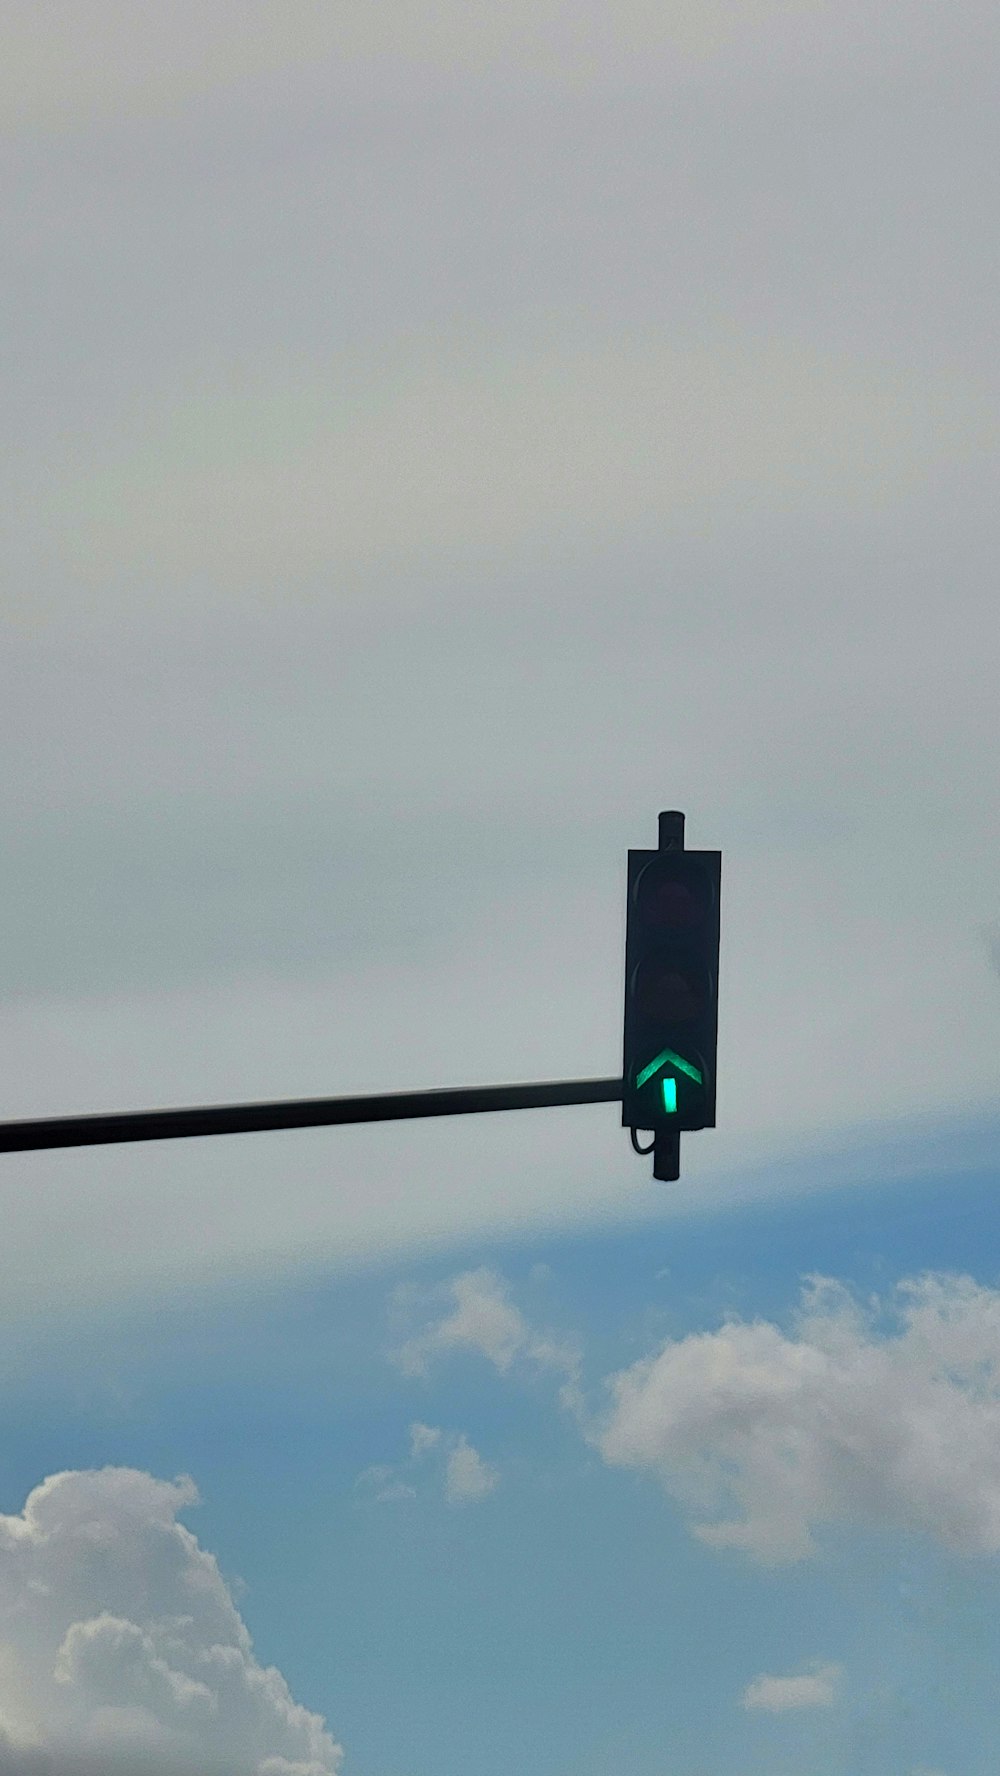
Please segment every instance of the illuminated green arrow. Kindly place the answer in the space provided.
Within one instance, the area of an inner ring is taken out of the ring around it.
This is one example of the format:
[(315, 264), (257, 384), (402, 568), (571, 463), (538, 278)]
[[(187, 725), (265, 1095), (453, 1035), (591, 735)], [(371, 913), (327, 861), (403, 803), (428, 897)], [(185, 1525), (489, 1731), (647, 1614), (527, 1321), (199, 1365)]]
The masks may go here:
[(636, 1081), (636, 1089), (640, 1089), (663, 1065), (668, 1064), (687, 1075), (699, 1085), (703, 1084), (703, 1076), (698, 1068), (667, 1047), (638, 1074)]

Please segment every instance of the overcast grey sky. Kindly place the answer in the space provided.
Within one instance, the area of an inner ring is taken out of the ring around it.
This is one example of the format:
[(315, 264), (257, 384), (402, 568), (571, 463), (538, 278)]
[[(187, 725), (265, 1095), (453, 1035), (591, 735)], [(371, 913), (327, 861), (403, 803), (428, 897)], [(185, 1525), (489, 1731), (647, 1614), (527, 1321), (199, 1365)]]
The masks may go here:
[(827, 1148), (886, 1118), (955, 1119), (995, 1104), (1000, 1032), (997, 712), (995, 8), (985, 5), (785, 3), (338, 7), (316, 2), (52, 6), (11, 1), (3, 72), (8, 524), (3, 541), (3, 1103), (8, 1115), (617, 1071), (625, 848), (653, 842), (658, 808), (686, 808), (689, 841), (725, 851), (720, 1129), (684, 1142), (685, 1185), (668, 1199), (631, 1155), (609, 1107), (389, 1130), (328, 1132), (4, 1160), (3, 1288), (9, 1303), (382, 1251), (432, 1235), (650, 1213), (730, 1188), (739, 1162)]

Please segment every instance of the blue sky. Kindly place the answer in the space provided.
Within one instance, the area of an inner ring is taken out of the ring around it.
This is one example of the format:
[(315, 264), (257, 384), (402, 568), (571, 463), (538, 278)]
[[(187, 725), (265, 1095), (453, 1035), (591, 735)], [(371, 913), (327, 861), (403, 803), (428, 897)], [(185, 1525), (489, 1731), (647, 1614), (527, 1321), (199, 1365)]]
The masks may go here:
[[(971, 1140), (952, 1130), (951, 1165), (928, 1175), (781, 1196), (780, 1201), (657, 1221), (637, 1232), (488, 1243), (418, 1261), (280, 1286), (231, 1289), (95, 1321), (85, 1335), (41, 1342), (30, 1370), (4, 1387), (3, 1507), (14, 1512), (40, 1473), (110, 1464), (194, 1477), (202, 1502), (183, 1516), (232, 1582), (262, 1661), (279, 1663), (296, 1696), (328, 1718), (361, 1776), (535, 1772), (758, 1773), (943, 1770), (986, 1776), (992, 1755), (998, 1569), (995, 1555), (948, 1552), (930, 1535), (850, 1522), (826, 1526), (814, 1559), (776, 1568), (698, 1544), (683, 1513), (650, 1476), (607, 1466), (557, 1399), (557, 1376), (530, 1361), (502, 1374), (476, 1349), (455, 1349), (423, 1377), (399, 1372), (402, 1325), (423, 1322), (435, 1288), (484, 1265), (506, 1280), (525, 1321), (582, 1347), (584, 1385), (598, 1397), (603, 1377), (692, 1332), (715, 1332), (726, 1318), (788, 1326), (808, 1273), (840, 1279), (862, 1300), (927, 1271), (969, 1275), (992, 1291), (1000, 1282), (995, 1173), (980, 1138)], [(498, 1476), (494, 1491), (463, 1503), (446, 1503), (440, 1449), (408, 1458), (414, 1422), (464, 1434)], [(775, 1712), (741, 1705), (745, 1689), (759, 1676), (805, 1676), (838, 1666), (832, 1701)], [(362, 1477), (374, 1466), (390, 1468), (415, 1496), (382, 1498)]]

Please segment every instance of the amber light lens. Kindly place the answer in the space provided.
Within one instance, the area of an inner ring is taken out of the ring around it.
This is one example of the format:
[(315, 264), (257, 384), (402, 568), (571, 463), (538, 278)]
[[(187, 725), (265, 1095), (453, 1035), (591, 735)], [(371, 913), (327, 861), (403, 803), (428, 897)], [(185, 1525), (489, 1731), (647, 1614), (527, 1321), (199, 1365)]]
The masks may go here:
[(678, 968), (675, 964), (654, 962), (642, 965), (637, 972), (635, 990), (638, 1006), (646, 1018), (669, 1024), (688, 1021), (701, 1015), (706, 1005), (708, 993), (707, 982), (696, 972)]

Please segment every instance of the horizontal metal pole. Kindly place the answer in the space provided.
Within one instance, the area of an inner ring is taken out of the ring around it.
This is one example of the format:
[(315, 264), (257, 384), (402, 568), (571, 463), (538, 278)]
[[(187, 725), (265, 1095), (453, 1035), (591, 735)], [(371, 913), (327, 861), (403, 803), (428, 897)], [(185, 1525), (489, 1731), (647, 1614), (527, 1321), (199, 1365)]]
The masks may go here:
[(16, 1121), (0, 1124), (0, 1152), (9, 1152), (238, 1133), (435, 1116), (618, 1101), (622, 1099), (622, 1078), (461, 1088), (364, 1096), (310, 1099), (224, 1106), (208, 1106)]

